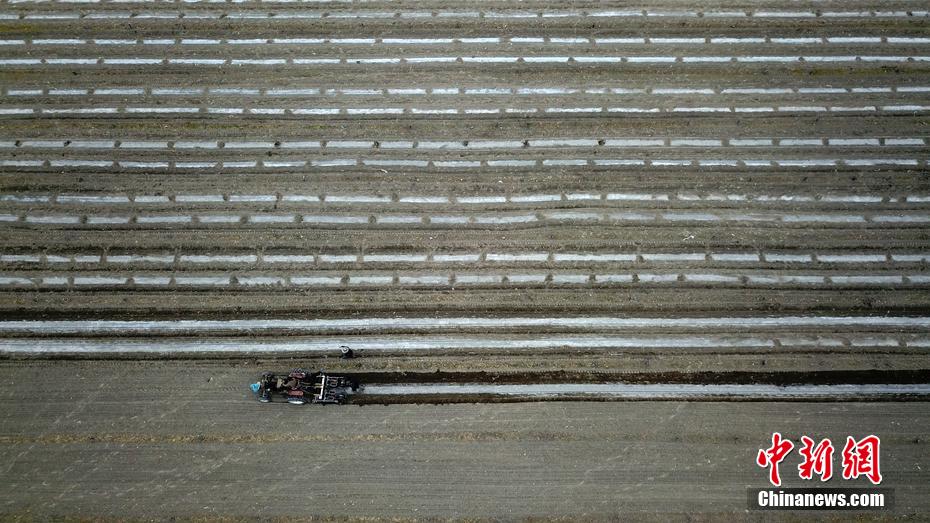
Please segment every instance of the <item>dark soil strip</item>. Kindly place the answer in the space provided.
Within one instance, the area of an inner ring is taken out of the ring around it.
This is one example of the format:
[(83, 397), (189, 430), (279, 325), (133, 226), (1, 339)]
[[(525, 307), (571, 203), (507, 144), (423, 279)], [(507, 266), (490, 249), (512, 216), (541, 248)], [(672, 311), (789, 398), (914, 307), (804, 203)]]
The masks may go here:
[(655, 384), (660, 383), (693, 384), (759, 384), (783, 386), (795, 385), (874, 384), (909, 384), (930, 383), (930, 369), (914, 370), (880, 370), (787, 372), (744, 372), (740, 371), (714, 372), (613, 373), (568, 371), (551, 371), (516, 373), (502, 372), (360, 372), (340, 372), (339, 374), (350, 376), (362, 384), (468, 383), (507, 384), (605, 383)]
[(535, 396), (516, 396), (468, 394), (455, 395), (445, 394), (428, 395), (424, 394), (412, 395), (363, 395), (353, 396), (349, 403), (355, 405), (433, 404), (492, 403), (531, 403), (544, 401), (549, 402), (638, 402), (643, 401), (654, 402), (658, 401), (679, 402), (771, 402), (811, 403), (888, 402), (927, 402), (927, 396), (901, 394), (876, 397), (857, 397), (845, 396), (840, 398), (828, 396), (814, 396), (802, 398), (756, 397), (714, 396), (680, 398), (655, 398), (651, 397), (629, 398), (585, 396), (586, 395), (545, 397)]

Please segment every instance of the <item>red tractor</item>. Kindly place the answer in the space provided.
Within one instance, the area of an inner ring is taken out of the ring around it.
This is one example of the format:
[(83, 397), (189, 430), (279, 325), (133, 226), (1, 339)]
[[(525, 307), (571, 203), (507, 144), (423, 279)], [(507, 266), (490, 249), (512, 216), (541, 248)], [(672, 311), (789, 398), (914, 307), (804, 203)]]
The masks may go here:
[(252, 392), (256, 394), (259, 400), (266, 403), (271, 402), (276, 398), (281, 398), (292, 404), (344, 404), (348, 400), (348, 396), (359, 389), (359, 384), (354, 380), (348, 377), (331, 375), (322, 371), (314, 373), (301, 369), (295, 369), (286, 375), (269, 372), (264, 373), (259, 382), (250, 385)]

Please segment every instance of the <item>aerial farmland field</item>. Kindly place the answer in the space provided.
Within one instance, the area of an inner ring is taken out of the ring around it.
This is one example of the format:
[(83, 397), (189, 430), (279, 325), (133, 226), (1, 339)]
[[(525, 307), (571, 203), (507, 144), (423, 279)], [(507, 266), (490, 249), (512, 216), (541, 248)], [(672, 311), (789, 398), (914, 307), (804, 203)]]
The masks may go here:
[[(755, 520), (927, 518), (930, 502), (930, 13), (921, 1), (747, 0), (621, 2), (501, 0), (0, 0), (0, 518), (16, 520), (526, 520)], [(888, 506), (830, 512), (755, 510), (750, 490), (772, 487), (778, 447), (775, 432), (793, 443), (780, 468), (785, 488), (852, 488), (889, 493)], [(351, 378), (361, 384), (344, 405), (262, 404), (248, 388), (266, 371), (286, 372), (297, 367)], [(829, 482), (799, 477), (803, 436), (835, 446)], [(865, 465), (870, 435), (882, 441)]]

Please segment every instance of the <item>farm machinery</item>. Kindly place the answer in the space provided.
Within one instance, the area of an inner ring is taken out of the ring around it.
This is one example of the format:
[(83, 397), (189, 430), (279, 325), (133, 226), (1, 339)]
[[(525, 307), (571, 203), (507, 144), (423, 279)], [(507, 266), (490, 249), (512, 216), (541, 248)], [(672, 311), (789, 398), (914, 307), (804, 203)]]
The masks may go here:
[(271, 372), (264, 373), (259, 381), (250, 385), (251, 390), (258, 398), (260, 402), (268, 403), (280, 399), (292, 404), (342, 404), (346, 402), (349, 395), (359, 389), (359, 384), (350, 377), (332, 375), (323, 371), (313, 372), (302, 369), (295, 369), (287, 374), (278, 374)]

